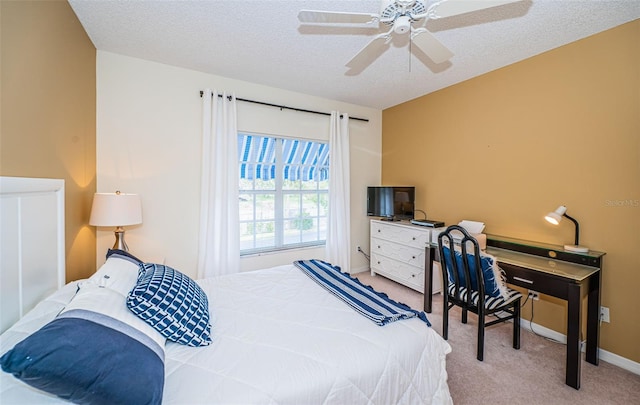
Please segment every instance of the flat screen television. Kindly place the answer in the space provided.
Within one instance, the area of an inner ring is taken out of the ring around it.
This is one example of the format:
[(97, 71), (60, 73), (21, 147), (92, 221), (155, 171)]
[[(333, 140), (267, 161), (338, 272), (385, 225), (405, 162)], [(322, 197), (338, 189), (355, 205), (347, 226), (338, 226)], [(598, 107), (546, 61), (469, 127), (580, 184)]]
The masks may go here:
[(414, 218), (415, 187), (411, 186), (371, 186), (367, 188), (367, 215), (372, 216), (381, 217), (387, 220), (410, 220)]

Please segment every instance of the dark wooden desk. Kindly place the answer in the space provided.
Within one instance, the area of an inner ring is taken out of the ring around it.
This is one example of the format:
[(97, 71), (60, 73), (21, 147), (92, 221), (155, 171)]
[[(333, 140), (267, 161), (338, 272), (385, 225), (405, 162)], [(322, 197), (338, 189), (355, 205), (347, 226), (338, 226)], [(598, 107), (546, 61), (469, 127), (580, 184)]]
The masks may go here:
[[(562, 246), (538, 243), (497, 236), (488, 235), (486, 252), (496, 257), (499, 265), (506, 273), (507, 283), (562, 299), (568, 301), (566, 365), (566, 384), (576, 389), (580, 388), (581, 361), (580, 354), (580, 336), (582, 328), (582, 299), (587, 296), (587, 312), (586, 361), (597, 366), (599, 362), (599, 328), (601, 273), (604, 252), (576, 253), (565, 251)], [(437, 254), (437, 245), (432, 244), (426, 247), (424, 310), (430, 313), (432, 308), (432, 286), (433, 264)]]

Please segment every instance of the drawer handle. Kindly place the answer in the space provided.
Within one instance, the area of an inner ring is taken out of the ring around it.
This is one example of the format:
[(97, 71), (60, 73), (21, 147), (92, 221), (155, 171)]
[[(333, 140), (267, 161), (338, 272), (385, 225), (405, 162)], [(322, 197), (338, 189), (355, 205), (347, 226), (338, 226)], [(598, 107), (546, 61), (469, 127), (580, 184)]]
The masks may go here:
[(417, 275), (413, 274), (412, 273), (411, 277), (415, 277)]
[(381, 231), (382, 230), (378, 229), (377, 232), (380, 233)]
[(380, 249), (380, 245), (378, 245), (377, 248)]
[(377, 264), (380, 264), (380, 261), (377, 261)]
[(412, 240), (416, 240), (416, 238), (414, 237), (412, 237)]
[(413, 256), (412, 255), (412, 259), (415, 259), (417, 257)]
[(534, 282), (530, 280), (521, 278), (519, 277), (514, 276), (513, 279), (519, 281), (524, 282), (530, 284), (534, 284)]

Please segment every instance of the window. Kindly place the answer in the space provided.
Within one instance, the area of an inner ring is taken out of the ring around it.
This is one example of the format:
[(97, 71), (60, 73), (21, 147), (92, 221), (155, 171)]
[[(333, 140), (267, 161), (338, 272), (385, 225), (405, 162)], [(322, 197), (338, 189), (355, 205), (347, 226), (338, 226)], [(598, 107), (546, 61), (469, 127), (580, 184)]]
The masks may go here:
[(326, 239), (328, 199), (329, 147), (327, 143), (305, 140), (277, 138), (259, 135), (239, 134), (238, 142), (239, 168), (239, 194), (240, 246), (241, 254), (246, 254), (291, 248), (324, 244)]

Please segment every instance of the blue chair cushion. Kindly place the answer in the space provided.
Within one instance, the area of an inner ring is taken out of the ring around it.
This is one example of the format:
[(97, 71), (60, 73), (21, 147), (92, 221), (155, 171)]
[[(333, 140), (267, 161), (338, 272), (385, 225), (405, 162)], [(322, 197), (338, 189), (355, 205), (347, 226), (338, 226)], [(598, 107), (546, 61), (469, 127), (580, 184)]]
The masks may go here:
[[(498, 266), (495, 258), (489, 254), (481, 253), (480, 261), (484, 280), (485, 295), (492, 297), (502, 297), (507, 299), (508, 293), (506, 285), (504, 281), (502, 273)], [(478, 286), (478, 282), (476, 274), (476, 263), (473, 254), (467, 254), (467, 259), (470, 267), (471, 289), (477, 292)], [(454, 249), (459, 278), (461, 287), (468, 287), (465, 282), (463, 257), (460, 251)], [(449, 280), (450, 284), (455, 282), (453, 274), (453, 266), (451, 262), (451, 257), (449, 247), (443, 247)]]

